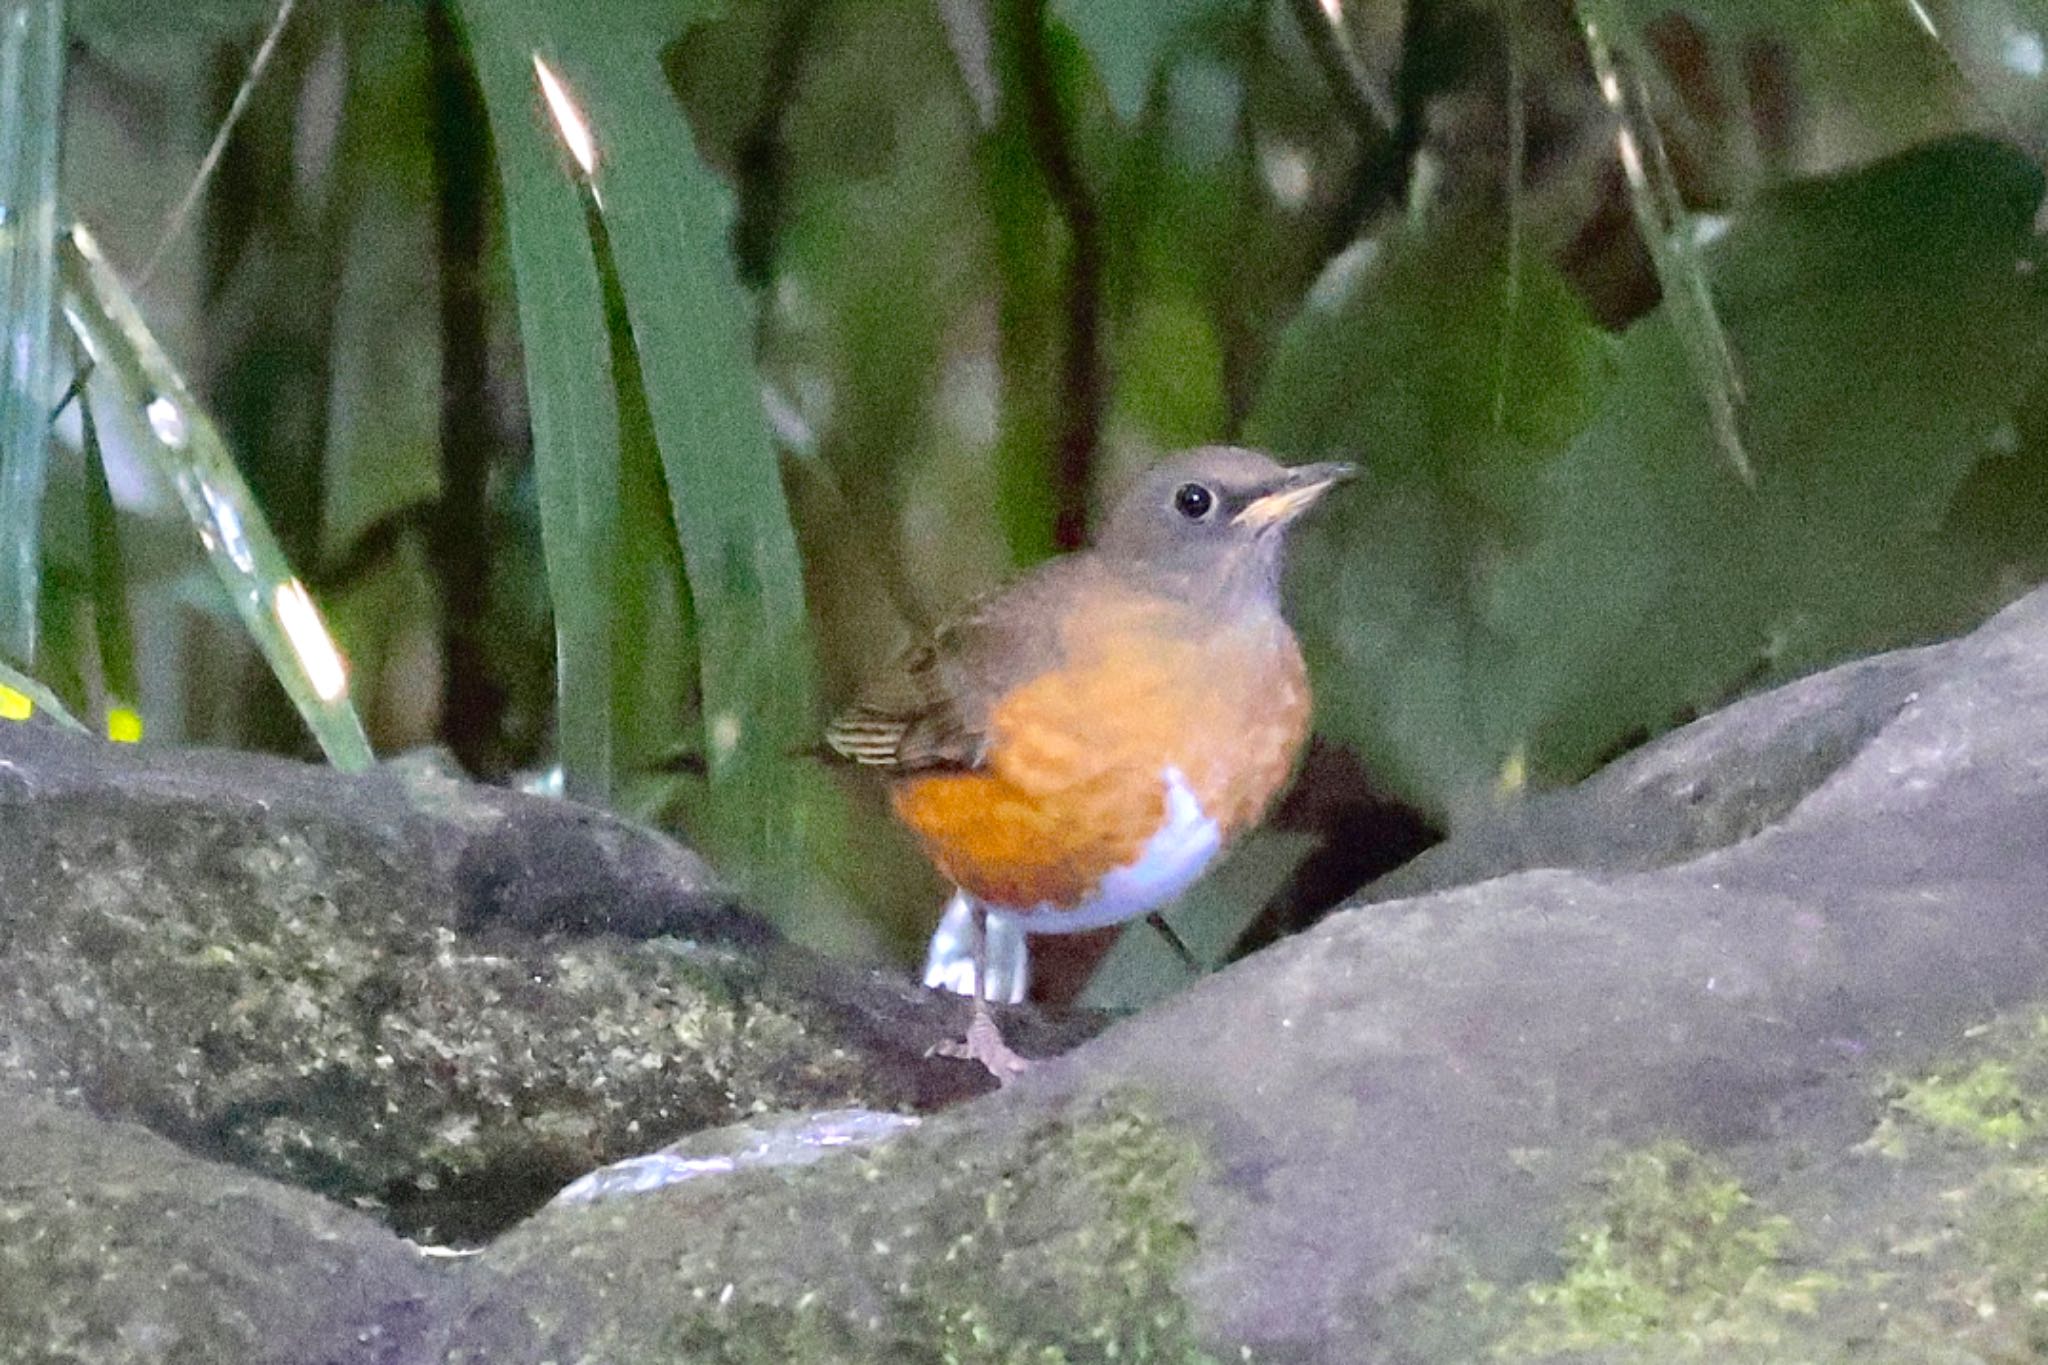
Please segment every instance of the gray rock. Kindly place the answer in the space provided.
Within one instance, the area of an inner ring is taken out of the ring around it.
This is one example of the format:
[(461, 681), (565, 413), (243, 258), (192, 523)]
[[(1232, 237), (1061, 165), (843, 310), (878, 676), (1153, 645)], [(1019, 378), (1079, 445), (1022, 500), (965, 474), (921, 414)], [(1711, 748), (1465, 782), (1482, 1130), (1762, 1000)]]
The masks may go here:
[(1367, 898), (1389, 901), (1538, 866), (1637, 871), (1679, 862), (1743, 841), (1771, 825), (1837, 772), (1911, 701), (1930, 670), (1939, 673), (1948, 654), (1939, 649), (1901, 651), (1841, 666), (1736, 703), (1636, 751), (1570, 790), (1539, 793), (1509, 804), (1371, 886)]
[(382, 1204), (404, 1229), (440, 1239), (481, 1236), (529, 1210), (581, 1171), (768, 1110), (931, 1108), (989, 1087), (974, 1067), (924, 1054), (964, 1025), (965, 1006), (879, 973), (827, 963), (788, 944), (736, 906), (694, 853), (662, 837), (579, 806), (459, 783), (421, 764), (394, 765), (362, 778), (255, 756), (114, 748), (41, 726), (0, 728), (0, 1085), (139, 1121), (186, 1147), (341, 1198)]
[[(1609, 1359), (2000, 1359), (1998, 1341), (1960, 1347), (1982, 1321), (2048, 1340), (2048, 1291), (2024, 1236), (2048, 1248), (2048, 1037), (2036, 1023), (2048, 1002), (2048, 595), (2036, 595), (1961, 642), (1863, 664), (1755, 699), (1668, 738), (1580, 792), (1551, 798), (1512, 841), (1444, 866), (1530, 869), (1345, 913), (1106, 1034), (997, 1100), (944, 1115), (879, 1154), (789, 1177), (671, 1190), (614, 1206), (605, 1221), (552, 1210), (489, 1251), (501, 1274), (469, 1308), (480, 1323), (560, 1294), (597, 1301), (550, 1270), (605, 1253), (609, 1281), (639, 1288), (546, 1344), (564, 1353), (606, 1341), (761, 1342), (757, 1359), (936, 1360), (971, 1326), (990, 1358), (1118, 1358), (1461, 1362), (1517, 1353)], [(1957, 1188), (1985, 1191), (1983, 1222), (1957, 1232)], [(1952, 1322), (1973, 1294), (1991, 1315)]]
[(445, 1278), (413, 1248), (368, 1218), (273, 1181), (198, 1160), (135, 1125), (105, 1121), (37, 1099), (10, 1095), (0, 1106), (0, 1360), (11, 1362), (261, 1362), (265, 1365), (381, 1365), (429, 1359), (442, 1315), (436, 1304)]
[[(1486, 1347), (1481, 1316), (1446, 1303), (1473, 1282), (1518, 1285), (1556, 1269), (1566, 1203), (1616, 1147), (1675, 1140), (1731, 1157), (1769, 1179), (1864, 1162), (1855, 1150), (1885, 1113), (1881, 1078), (1941, 1065), (1974, 1026), (2048, 1001), (2048, 595), (2035, 593), (1963, 641), (1851, 666), (1757, 698), (1677, 732), (1581, 789), (1540, 802), (1518, 830), (1447, 850), (1416, 876), (1454, 889), (1351, 911), (1082, 1051), (1091, 1069), (1172, 1096), (1174, 1112), (1214, 1137), (1206, 1224), (1228, 1232), (1205, 1242), (1195, 1279), (1207, 1339), (1298, 1360), (1455, 1359)], [(1415, 1325), (1422, 1308), (1473, 1338), (1430, 1336)]]
[[(1856, 665), (1752, 699), (1666, 738), (1585, 785), (1436, 855), (1407, 882), (1440, 889), (1356, 906), (1107, 1033), (997, 1097), (953, 1109), (888, 1142), (797, 1168), (758, 1166), (589, 1205), (552, 1206), (418, 1290), (405, 1360), (1082, 1361), (1464, 1362), (1483, 1359), (1941, 1361), (2037, 1359), (2048, 1342), (2048, 860), (2048, 592), (2025, 599), (1964, 640)], [(255, 871), (182, 825), (185, 853), (142, 860), (168, 885), (285, 886), (300, 918), (327, 916), (318, 898), (364, 900), (333, 864), (302, 874), (294, 850), (344, 841), (302, 812)], [(124, 976), (70, 999), (45, 975), (40, 1029), (8, 1034), (14, 1084), (49, 1090), (57, 1063), (92, 1078), (94, 1103), (125, 1098), (120, 1047), (81, 1046), (97, 1066), (45, 1057), (35, 1039), (137, 1037), (83, 1004), (142, 989)], [(528, 1001), (455, 924), (426, 915), (450, 967), (401, 976), (393, 1009), (483, 975), (503, 1000)], [(115, 889), (102, 887), (65, 921), (86, 963), (134, 952)], [(52, 824), (37, 827), (85, 872), (128, 865), (147, 828), (126, 812), (77, 848)], [(229, 892), (202, 889), (198, 961), (279, 939), (234, 917)], [(13, 943), (0, 945), (5, 1010), (21, 1010)], [(199, 1301), (249, 1292), (230, 1273), (191, 1285)], [(193, 1015), (234, 1019), (243, 996), (223, 990)], [(320, 1110), (318, 1093), (284, 1097), (289, 1122)], [(47, 1203), (15, 1226), (60, 1226), (69, 1215)], [(385, 841), (394, 886), (417, 853)], [(291, 1017), (261, 1010), (240, 1048)], [(0, 1189), (18, 1188), (10, 1142), (0, 1145)], [(490, 1027), (516, 1037), (517, 1009), (501, 1006)], [(577, 970), (555, 966), (579, 1007)]]
[(883, 1143), (917, 1127), (917, 1116), (861, 1109), (843, 1109), (810, 1114), (771, 1115), (764, 1119), (696, 1134), (651, 1153), (617, 1162), (581, 1176), (554, 1197), (553, 1205), (586, 1205), (642, 1194), (684, 1181), (731, 1174), (742, 1170), (807, 1166), (831, 1156)]

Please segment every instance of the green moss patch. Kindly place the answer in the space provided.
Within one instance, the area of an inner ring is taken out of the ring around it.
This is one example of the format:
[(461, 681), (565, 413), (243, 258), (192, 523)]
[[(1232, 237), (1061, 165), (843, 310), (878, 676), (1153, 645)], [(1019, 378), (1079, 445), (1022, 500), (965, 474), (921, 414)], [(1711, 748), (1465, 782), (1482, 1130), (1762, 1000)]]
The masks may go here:
[(1915, 1346), (1960, 1351), (1967, 1359), (1999, 1362), (2048, 1359), (2048, 1118), (2048, 1014), (2008, 1018), (1971, 1031), (1978, 1057), (1919, 1077), (1889, 1080), (1884, 1093), (1887, 1109), (1868, 1145), (1908, 1183), (1932, 1190), (1919, 1216), (1893, 1226), (1872, 1287), (1891, 1307), (1888, 1336)]
[(1981, 1323), (2004, 1319), (2005, 1331), (2021, 1340), (2028, 1359), (2048, 1359), (2048, 1165), (2011, 1166), (1994, 1173), (1975, 1197), (1979, 1209), (1968, 1230), (1983, 1272), (1981, 1279), (1982, 1297), (1972, 1307)]
[[(1904, 1154), (1912, 1125), (1994, 1147), (2017, 1148), (2041, 1133), (2041, 1108), (2013, 1061), (1997, 1059), (1981, 1061), (1971, 1068), (1892, 1083), (1890, 1111), (1871, 1140), (1878, 1150), (1895, 1157)], [(2032, 1071), (2022, 1059), (2017, 1067)]]
[(1608, 1168), (1597, 1208), (1575, 1227), (1564, 1250), (1564, 1269), (1558, 1279), (1529, 1288), (1527, 1314), (1496, 1349), (1503, 1356), (1543, 1355), (1616, 1346), (1660, 1343), (1672, 1351), (1727, 1344), (1764, 1344), (1778, 1340), (1789, 1317), (1813, 1313), (1817, 1296), (1833, 1285), (1826, 1275), (1787, 1273), (1782, 1264), (1791, 1224), (1760, 1207), (1724, 1167), (1681, 1143), (1666, 1142), (1621, 1156)]

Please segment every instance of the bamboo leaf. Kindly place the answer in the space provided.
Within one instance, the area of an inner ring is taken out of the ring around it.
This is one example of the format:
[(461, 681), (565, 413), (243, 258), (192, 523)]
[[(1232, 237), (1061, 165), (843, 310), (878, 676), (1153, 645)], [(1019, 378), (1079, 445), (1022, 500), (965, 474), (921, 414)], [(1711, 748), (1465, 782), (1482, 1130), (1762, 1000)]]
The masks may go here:
[(519, 311), (543, 540), (557, 639), (558, 744), (569, 796), (608, 805), (615, 789), (614, 624), (620, 542), (621, 438), (617, 391), (598, 266), (588, 226), (584, 196), (570, 173), (569, 157), (546, 122), (534, 59), (533, 16), (507, 4), (466, 0), (460, 8), (492, 131)]
[(664, 31), (611, 32), (606, 25), (578, 24), (555, 33), (567, 80), (583, 94), (600, 148), (592, 182), (615, 260), (687, 572), (696, 626), (708, 768), (714, 786), (730, 776), (756, 776), (802, 738), (813, 718), (811, 667), (799, 561), (749, 345), (750, 313), (728, 251), (731, 211), (728, 193), (692, 153), (693, 139), (660, 69)]
[(180, 499), (213, 568), (249, 632), (331, 763), (344, 770), (363, 771), (375, 760), (350, 698), (346, 669), (303, 583), (295, 576), (212, 421), (154, 337), (122, 284), (83, 226), (73, 226), (60, 251), (66, 311), (79, 340), (118, 400), (141, 415), (154, 439), (147, 447)]
[(63, 0), (9, 0), (0, 6), (0, 654), (28, 667), (34, 663), (38, 617), (42, 503), (47, 471), (49, 389), (53, 366), (51, 324), (54, 287), (58, 153), (65, 57)]

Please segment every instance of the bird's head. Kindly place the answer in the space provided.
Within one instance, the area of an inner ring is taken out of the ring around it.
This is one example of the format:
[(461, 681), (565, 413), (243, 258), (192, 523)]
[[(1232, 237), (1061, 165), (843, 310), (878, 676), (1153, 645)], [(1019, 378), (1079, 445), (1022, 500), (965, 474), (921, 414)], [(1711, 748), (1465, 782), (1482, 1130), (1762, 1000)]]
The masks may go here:
[(1253, 449), (1212, 445), (1173, 456), (1144, 474), (1116, 503), (1097, 541), (1097, 547), (1114, 565), (1185, 594), (1271, 594), (1277, 584), (1285, 533), (1326, 491), (1357, 473), (1353, 465), (1335, 462), (1288, 467)]

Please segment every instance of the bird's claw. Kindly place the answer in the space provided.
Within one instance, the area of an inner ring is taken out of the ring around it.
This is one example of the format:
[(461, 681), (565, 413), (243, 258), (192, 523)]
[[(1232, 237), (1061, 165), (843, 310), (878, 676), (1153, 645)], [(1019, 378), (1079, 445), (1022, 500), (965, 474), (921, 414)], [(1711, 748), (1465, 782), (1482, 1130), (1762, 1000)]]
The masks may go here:
[(1032, 1061), (1011, 1049), (1003, 1038), (993, 1013), (984, 1002), (978, 1002), (964, 1039), (942, 1043), (933, 1049), (935, 1055), (978, 1062), (1002, 1085), (1008, 1085), (1032, 1067)]

